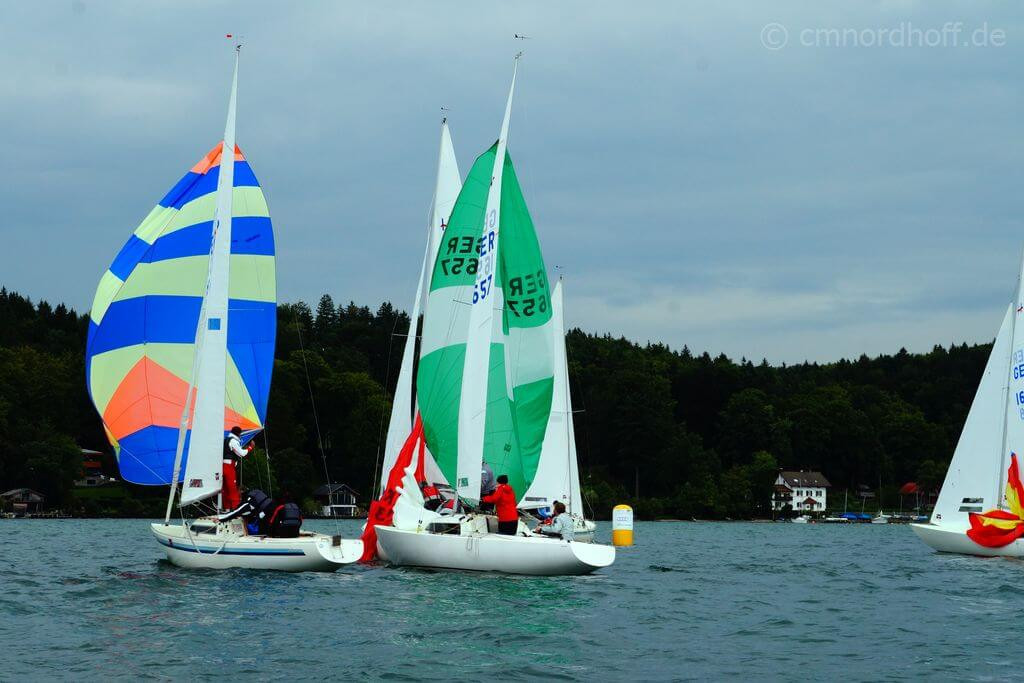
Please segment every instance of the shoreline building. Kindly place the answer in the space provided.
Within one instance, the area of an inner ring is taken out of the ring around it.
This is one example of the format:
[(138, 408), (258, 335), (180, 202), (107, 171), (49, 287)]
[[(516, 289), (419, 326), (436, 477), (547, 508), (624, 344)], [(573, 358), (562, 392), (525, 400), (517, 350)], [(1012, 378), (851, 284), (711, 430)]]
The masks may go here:
[(88, 449), (82, 448), (81, 451), (83, 459), (81, 477), (74, 482), (75, 487), (80, 488), (94, 487), (117, 483), (117, 479), (104, 474), (102, 460), (104, 453)]
[(820, 513), (826, 509), (827, 499), (827, 490), (832, 486), (820, 472), (814, 471), (784, 471), (779, 472), (774, 485), (774, 491), (771, 502), (771, 507), (774, 512), (789, 510), (799, 513)]
[(321, 517), (357, 517), (359, 513), (357, 502), (357, 492), (346, 484), (336, 484), (330, 485), (324, 484), (317, 488), (312, 495), (319, 505)]
[(46, 497), (41, 493), (31, 489), (22, 487), (0, 493), (0, 509), (5, 513), (20, 517), (42, 512)]

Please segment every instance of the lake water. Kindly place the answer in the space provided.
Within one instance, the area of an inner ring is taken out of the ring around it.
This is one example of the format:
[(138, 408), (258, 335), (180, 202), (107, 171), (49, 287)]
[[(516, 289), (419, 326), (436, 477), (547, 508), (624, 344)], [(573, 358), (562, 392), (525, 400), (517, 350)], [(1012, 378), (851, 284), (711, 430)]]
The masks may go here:
[[(1017, 640), (1024, 586), (1024, 563), (933, 554), (905, 526), (845, 526), (727, 523), (638, 523), (633, 548), (620, 549), (615, 566), (591, 576), (560, 578), (514, 577), (361, 566), (329, 574), (181, 570), (167, 563), (142, 520), (0, 520), (0, 679), (72, 678), (335, 679), (677, 680), (747, 676), (762, 679), (1020, 679), (1024, 656)], [(306, 525), (333, 533), (339, 528), (327, 520)], [(343, 534), (357, 535), (359, 522), (339, 523)], [(601, 524), (598, 538), (609, 539), (609, 525)]]

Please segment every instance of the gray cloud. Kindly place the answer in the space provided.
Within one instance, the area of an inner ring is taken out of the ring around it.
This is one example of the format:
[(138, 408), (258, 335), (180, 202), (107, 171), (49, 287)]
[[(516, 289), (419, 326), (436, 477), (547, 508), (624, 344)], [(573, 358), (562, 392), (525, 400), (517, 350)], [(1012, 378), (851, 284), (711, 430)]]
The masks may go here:
[[(6, 136), (0, 168), (1, 283), (28, 293), (87, 309), (97, 280), (125, 238), (175, 180), (217, 141), (222, 129), (231, 56), (226, 31), (247, 36), (240, 79), (239, 140), (265, 188), (278, 235), (280, 300), (316, 300), (322, 292), (372, 305), (386, 299), (407, 308), (413, 293), (435, 162), (439, 108), (447, 105), (463, 172), (496, 135), (514, 50), (526, 47), (509, 143), (550, 265), (566, 275), (569, 322), (585, 329), (776, 362), (820, 360), (992, 338), (1014, 285), (1022, 240), (1016, 195), (1020, 184), (1020, 18), (1010, 5), (980, 2), (818, 3), (422, 3), (124, 3), (85, 2), (5, 4), (0, 23), (0, 124)], [(962, 21), (961, 40), (980, 27), (1006, 32), (1004, 47), (819, 47), (799, 45), (804, 28), (894, 29), (909, 24), (923, 31)], [(791, 42), (779, 51), (764, 49), (760, 31), (769, 21), (785, 25)], [(510, 38), (515, 31), (535, 37), (521, 46)]]

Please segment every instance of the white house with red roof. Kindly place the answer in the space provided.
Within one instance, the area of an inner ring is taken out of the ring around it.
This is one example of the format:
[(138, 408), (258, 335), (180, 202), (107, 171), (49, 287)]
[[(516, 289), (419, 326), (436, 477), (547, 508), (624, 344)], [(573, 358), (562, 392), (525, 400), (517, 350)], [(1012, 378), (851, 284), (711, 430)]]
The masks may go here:
[(771, 504), (774, 511), (781, 511), (788, 508), (800, 513), (816, 513), (825, 511), (827, 500), (827, 491), (831, 485), (825, 477), (818, 471), (780, 471), (775, 482)]

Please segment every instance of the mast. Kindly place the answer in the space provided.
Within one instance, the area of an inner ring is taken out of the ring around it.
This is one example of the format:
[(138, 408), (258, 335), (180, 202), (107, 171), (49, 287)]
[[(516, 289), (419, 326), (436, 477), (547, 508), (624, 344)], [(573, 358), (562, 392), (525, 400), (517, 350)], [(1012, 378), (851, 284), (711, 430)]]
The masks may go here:
[[(241, 45), (235, 45), (236, 54), (218, 175), (216, 205), (206, 287), (196, 331), (192, 373), (181, 418), (165, 521), (169, 521), (182, 461), (190, 414), (192, 419), (189, 449), (190, 455), (186, 467), (187, 487), (181, 491), (180, 506), (220, 493), (221, 456), (220, 443), (223, 439), (224, 407), (226, 375), (228, 320), (228, 296), (231, 240), (237, 80)], [(196, 409), (191, 413), (193, 401)]]
[(1018, 277), (1016, 290), (1011, 312), (1011, 329), (1009, 350), (1005, 372), (1005, 381), (1003, 391), (1003, 410), (1001, 449), (999, 463), (999, 469), (996, 474), (997, 482), (996, 507), (1002, 510), (1005, 491), (1005, 473), (1007, 469), (1008, 431), (1008, 425), (1010, 418), (1010, 388), (1015, 350), (1015, 340), (1017, 324), (1017, 319), (1021, 312), (1024, 296), (1021, 289), (1024, 284), (1024, 252), (1022, 252), (1021, 264), (1018, 271)]
[(493, 326), (493, 296), (498, 264), (497, 256), (499, 241), (502, 177), (505, 160), (511, 111), (520, 52), (515, 57), (514, 69), (497, 146), (478, 250), (478, 266), (472, 294), (472, 299), (461, 390), (458, 427), (458, 454), (456, 490), (460, 497), (475, 501), (479, 499), (485, 430), (489, 364)]

